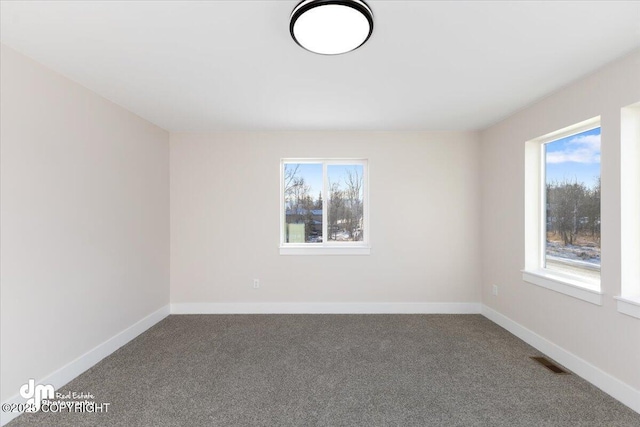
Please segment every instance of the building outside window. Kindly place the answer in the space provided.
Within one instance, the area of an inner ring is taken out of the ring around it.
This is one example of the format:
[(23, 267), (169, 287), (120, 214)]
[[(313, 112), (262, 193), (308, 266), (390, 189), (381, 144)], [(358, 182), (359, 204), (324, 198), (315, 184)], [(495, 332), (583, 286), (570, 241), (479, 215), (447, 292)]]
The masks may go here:
[(283, 159), (281, 166), (281, 254), (366, 254), (369, 250), (367, 161), (362, 159)]

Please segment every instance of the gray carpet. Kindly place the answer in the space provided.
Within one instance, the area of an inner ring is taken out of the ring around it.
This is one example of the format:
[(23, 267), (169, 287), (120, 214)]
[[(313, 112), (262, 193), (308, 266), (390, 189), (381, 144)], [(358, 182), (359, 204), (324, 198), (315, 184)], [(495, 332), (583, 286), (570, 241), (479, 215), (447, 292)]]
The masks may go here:
[(529, 358), (541, 354), (481, 315), (175, 315), (161, 322), (70, 383), (60, 391), (91, 392), (97, 402), (111, 402), (108, 413), (88, 414), (25, 414), (12, 421), (11, 426), (453, 426), (640, 426), (640, 416), (577, 376), (554, 374)]

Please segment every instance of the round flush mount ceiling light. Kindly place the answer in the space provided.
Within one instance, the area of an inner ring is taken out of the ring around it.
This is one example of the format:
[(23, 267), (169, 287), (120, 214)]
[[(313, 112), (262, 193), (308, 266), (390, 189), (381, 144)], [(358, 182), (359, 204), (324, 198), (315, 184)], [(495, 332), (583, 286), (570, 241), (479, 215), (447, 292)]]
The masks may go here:
[(295, 7), (290, 18), (290, 32), (292, 37), (301, 47), (312, 52), (325, 55), (335, 55), (349, 52), (362, 46), (371, 36), (373, 29), (373, 14), (367, 4), (359, 0), (304, 0)]

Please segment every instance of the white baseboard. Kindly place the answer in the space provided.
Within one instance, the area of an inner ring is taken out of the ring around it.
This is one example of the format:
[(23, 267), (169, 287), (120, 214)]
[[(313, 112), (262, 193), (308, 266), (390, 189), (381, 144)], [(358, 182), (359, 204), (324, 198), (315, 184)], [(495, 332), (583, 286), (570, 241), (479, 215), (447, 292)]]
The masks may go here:
[(480, 314), (482, 305), (478, 303), (178, 303), (171, 305), (171, 314)]
[[(41, 379), (36, 379), (36, 384), (52, 384), (56, 390), (62, 387), (112, 353), (154, 325), (162, 320), (170, 314), (170, 306), (167, 305), (145, 317), (126, 329), (45, 377)], [(0, 423), (3, 426), (21, 414), (20, 412), (2, 412)], [(17, 394), (1, 404), (21, 404), (26, 402), (26, 399)]]
[(481, 313), (490, 320), (497, 324), (565, 367), (632, 409), (640, 414), (640, 392), (632, 387), (577, 356), (514, 321), (500, 313), (483, 304)]

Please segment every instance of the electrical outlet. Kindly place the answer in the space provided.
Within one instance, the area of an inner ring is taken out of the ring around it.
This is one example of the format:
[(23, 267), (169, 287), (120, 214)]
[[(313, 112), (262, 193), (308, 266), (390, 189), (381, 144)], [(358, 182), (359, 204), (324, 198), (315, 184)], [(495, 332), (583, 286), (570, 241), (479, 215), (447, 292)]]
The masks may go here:
[(495, 285), (495, 283), (492, 287), (492, 293), (494, 296), (498, 296), (498, 285)]
[(259, 279), (254, 279), (253, 282), (253, 287), (254, 289), (258, 289), (260, 287), (260, 283)]

